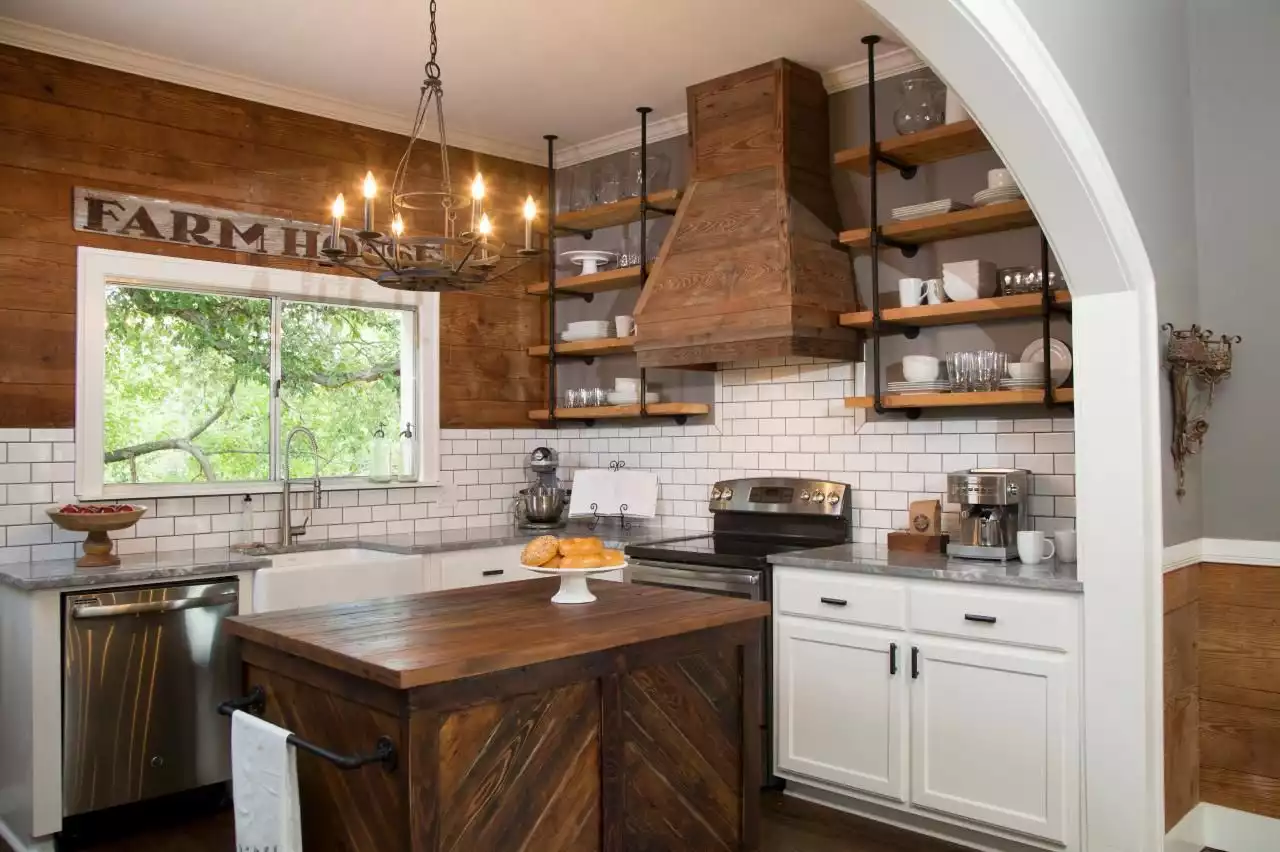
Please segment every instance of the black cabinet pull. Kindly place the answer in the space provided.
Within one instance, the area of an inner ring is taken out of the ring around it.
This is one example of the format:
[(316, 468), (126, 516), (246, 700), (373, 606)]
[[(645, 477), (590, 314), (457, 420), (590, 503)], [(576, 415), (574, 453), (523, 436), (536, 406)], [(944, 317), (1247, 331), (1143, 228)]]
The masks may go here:
[(847, 600), (828, 597), (821, 597), (820, 601), (825, 604), (842, 607), (847, 605)]
[(919, 651), (918, 647), (913, 646), (911, 652), (911, 675), (912, 679), (918, 679), (920, 671), (919, 666)]
[(966, 613), (963, 618), (967, 621), (989, 624), (994, 624), (997, 622), (997, 618), (993, 616)]
[(891, 643), (889, 653), (889, 672), (891, 676), (896, 675), (898, 670), (897, 659), (898, 646), (897, 643)]
[(487, 577), (490, 576), (498, 576), (504, 574), (504, 569), (492, 569), (488, 570), (483, 570), (481, 575)]

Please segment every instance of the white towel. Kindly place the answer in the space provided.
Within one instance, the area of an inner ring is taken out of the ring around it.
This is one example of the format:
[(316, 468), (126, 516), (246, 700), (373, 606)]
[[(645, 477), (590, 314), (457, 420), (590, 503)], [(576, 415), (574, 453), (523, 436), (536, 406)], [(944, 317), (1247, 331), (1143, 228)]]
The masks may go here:
[(302, 852), (300, 818), (295, 750), (287, 742), (290, 732), (245, 712), (235, 711), (232, 718), (232, 772), (237, 852)]

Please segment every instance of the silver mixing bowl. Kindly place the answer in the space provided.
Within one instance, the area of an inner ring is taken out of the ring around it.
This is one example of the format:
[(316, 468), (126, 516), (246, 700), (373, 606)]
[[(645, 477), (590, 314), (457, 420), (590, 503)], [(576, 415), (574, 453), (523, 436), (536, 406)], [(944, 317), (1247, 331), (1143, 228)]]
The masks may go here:
[(538, 523), (552, 523), (558, 521), (563, 513), (567, 498), (567, 492), (563, 489), (544, 489), (530, 494), (527, 488), (519, 492), (519, 497), (525, 516), (531, 521)]

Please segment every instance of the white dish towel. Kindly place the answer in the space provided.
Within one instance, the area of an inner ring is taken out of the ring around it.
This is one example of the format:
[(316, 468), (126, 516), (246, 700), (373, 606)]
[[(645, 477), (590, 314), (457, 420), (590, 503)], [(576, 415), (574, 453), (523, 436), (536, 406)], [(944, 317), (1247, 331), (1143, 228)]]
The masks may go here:
[(299, 802), (295, 751), (288, 741), (290, 732), (245, 712), (235, 711), (232, 718), (232, 772), (237, 852), (302, 852)]

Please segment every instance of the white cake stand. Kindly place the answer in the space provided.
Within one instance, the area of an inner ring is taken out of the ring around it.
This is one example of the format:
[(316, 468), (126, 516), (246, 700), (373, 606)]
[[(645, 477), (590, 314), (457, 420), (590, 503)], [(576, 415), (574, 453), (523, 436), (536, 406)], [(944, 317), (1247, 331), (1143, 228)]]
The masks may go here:
[(560, 577), (561, 583), (559, 590), (551, 599), (553, 603), (564, 604), (580, 604), (593, 602), (597, 599), (588, 588), (587, 577), (624, 569), (625, 563), (596, 568), (571, 569), (551, 568), (522, 564), (522, 568), (535, 573)]

